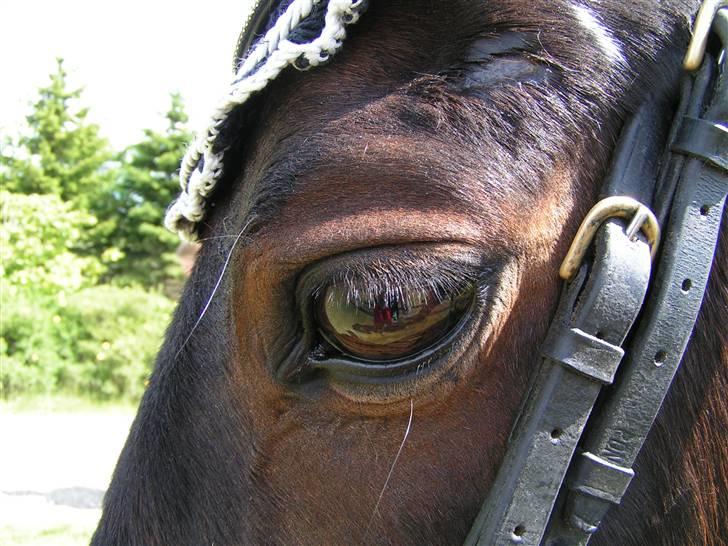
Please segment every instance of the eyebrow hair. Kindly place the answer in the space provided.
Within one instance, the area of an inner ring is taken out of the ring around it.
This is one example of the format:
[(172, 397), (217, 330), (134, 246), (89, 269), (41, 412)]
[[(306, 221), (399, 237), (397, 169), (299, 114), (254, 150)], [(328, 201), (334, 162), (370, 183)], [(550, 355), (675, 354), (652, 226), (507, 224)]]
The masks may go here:
[[(272, 163), (255, 182), (250, 199), (250, 213), (254, 218), (251, 232), (257, 231), (277, 216), (290, 198), (302, 188), (315, 192), (315, 186), (318, 180), (325, 179), (328, 187), (333, 181), (346, 179), (347, 187), (357, 183), (368, 188), (376, 187), (377, 180), (387, 180), (390, 184), (399, 181), (404, 185), (427, 187), (428, 195), (440, 195), (454, 206), (466, 207), (472, 204), (466, 197), (465, 187), (468, 181), (460, 176), (461, 166), (442, 154), (438, 155), (432, 153), (433, 144), (429, 142), (427, 131), (418, 131), (418, 142), (422, 142), (422, 149), (407, 155), (401, 148), (410, 141), (403, 139), (398, 147), (379, 150), (377, 156), (370, 151), (364, 159), (352, 148), (352, 144), (358, 144), (356, 135), (347, 135), (338, 141), (326, 141), (326, 137), (305, 138), (300, 139), (280, 148), (282, 155), (294, 156)], [(366, 208), (366, 203), (362, 203), (362, 209)]]
[[(280, 144), (275, 152), (283, 158), (274, 161), (267, 167), (262, 175), (255, 183), (255, 187), (250, 198), (250, 214), (252, 222), (249, 231), (253, 232), (257, 231), (265, 224), (271, 221), (280, 211), (285, 202), (296, 190), (296, 182), (307, 175), (315, 166), (315, 158), (320, 154), (320, 150), (305, 149), (303, 145), (293, 147), (290, 143), (281, 148)], [(294, 154), (289, 152), (292, 147), (296, 150)]]

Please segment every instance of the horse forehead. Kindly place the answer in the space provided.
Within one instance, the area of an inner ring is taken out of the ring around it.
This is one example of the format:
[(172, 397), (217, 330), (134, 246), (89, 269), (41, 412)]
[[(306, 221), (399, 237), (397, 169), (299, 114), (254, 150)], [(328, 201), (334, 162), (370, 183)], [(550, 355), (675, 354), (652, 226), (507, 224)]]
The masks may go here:
[[(314, 185), (320, 184), (324, 177), (301, 177), (301, 171), (310, 168), (305, 163), (324, 159), (330, 163), (346, 167), (351, 174), (363, 166), (376, 170), (384, 159), (381, 150), (400, 150), (399, 155), (417, 156), (418, 144), (427, 134), (413, 125), (407, 140), (387, 134), (386, 118), (397, 108), (404, 114), (412, 115), (410, 97), (417, 94), (407, 87), (417, 77), (426, 74), (437, 76), (462, 60), (473, 43), (484, 36), (494, 39), (513, 29), (534, 33), (546, 53), (568, 57), (572, 65), (587, 50), (583, 63), (620, 64), (626, 56), (623, 46), (605, 22), (620, 19), (604, 15), (624, 10), (624, 2), (603, 2), (598, 11), (587, 4), (565, 1), (527, 3), (521, 0), (485, 3), (460, 0), (449, 2), (418, 2), (394, 0), (385, 5), (376, 3), (351, 32), (342, 51), (326, 66), (301, 74), (291, 71), (279, 78), (266, 93), (257, 126), (247, 137), (251, 143), (244, 179), (244, 192), (253, 204), (268, 200), (272, 203), (301, 191), (300, 181), (305, 180)], [(440, 170), (430, 164), (432, 175), (425, 182), (435, 185), (444, 178), (439, 174), (458, 170), (457, 161), (443, 161)], [(570, 73), (571, 82), (593, 76), (593, 70), (585, 68), (583, 75)], [(423, 153), (419, 164), (424, 170), (437, 154)], [(272, 163), (279, 168), (277, 180), (265, 176)], [(568, 21), (556, 27), (543, 23), (560, 18)], [(352, 202), (356, 202), (358, 188), (348, 188)], [(482, 111), (473, 109), (471, 117), (483, 116)], [(460, 184), (459, 193), (467, 193), (468, 187)], [(468, 109), (462, 109), (459, 116), (467, 115)], [(362, 191), (360, 197), (364, 199), (368, 191)], [(564, 40), (571, 32), (573, 40)]]
[[(285, 80), (292, 80), (290, 73), (271, 84), (266, 102), (270, 104), (272, 93), (274, 107), (265, 109), (262, 121), (263, 132), (277, 131), (283, 135), (317, 130), (323, 121), (347, 112), (365, 102), (377, 99), (422, 74), (441, 74), (464, 60), (469, 46), (484, 36), (493, 41), (514, 30), (532, 33), (540, 43), (544, 63), (551, 56), (568, 67), (576, 63), (582, 63), (583, 78), (594, 77), (593, 65), (601, 65), (600, 70), (620, 70), (627, 61), (628, 53), (612, 27), (615, 20), (628, 24), (623, 18), (625, 2), (613, 1), (600, 2), (598, 10), (587, 3), (564, 0), (506, 0), (498, 2), (475, 2), (471, 0), (455, 0), (444, 2), (391, 0), (385, 4), (373, 2), (370, 10), (350, 32), (344, 47), (331, 64), (308, 72), (293, 85), (286, 85)], [(631, 29), (621, 28), (618, 36), (625, 36)], [(576, 81), (581, 77), (570, 70), (569, 77)]]

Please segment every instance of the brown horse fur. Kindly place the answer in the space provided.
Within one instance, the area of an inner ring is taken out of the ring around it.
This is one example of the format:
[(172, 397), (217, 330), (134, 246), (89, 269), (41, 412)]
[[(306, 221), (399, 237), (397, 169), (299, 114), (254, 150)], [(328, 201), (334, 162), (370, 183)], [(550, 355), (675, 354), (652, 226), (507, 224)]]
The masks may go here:
[[(93, 545), (272, 544), (461, 544), (492, 481), (559, 292), (557, 266), (586, 209), (594, 202), (622, 121), (650, 93), (669, 100), (696, 2), (584, 1), (613, 33), (625, 58), (610, 60), (589, 31), (578, 24), (570, 1), (373, 0), (369, 11), (351, 31), (344, 48), (328, 66), (303, 74), (290, 70), (254, 101), (253, 110), (229, 144), (237, 152), (204, 226), (201, 256), (183, 296), (105, 499), (103, 515)], [(637, 465), (637, 475), (622, 505), (611, 513), (593, 544), (724, 545), (728, 531), (728, 413), (723, 399), (728, 385), (728, 240), (724, 234), (701, 315), (688, 354)], [(396, 277), (410, 279), (455, 255), (488, 271), (488, 304), (440, 360), (412, 380), (356, 387), (327, 374), (303, 374), (309, 354), (305, 283), (338, 267), (350, 271), (372, 262), (415, 272)]]

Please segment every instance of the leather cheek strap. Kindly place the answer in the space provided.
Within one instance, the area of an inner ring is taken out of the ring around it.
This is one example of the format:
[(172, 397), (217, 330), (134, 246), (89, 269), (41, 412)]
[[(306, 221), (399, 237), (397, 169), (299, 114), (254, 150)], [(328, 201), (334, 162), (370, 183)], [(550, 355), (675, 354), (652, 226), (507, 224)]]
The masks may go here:
[[(650, 248), (642, 239), (631, 240), (626, 236), (622, 221), (610, 220), (601, 228), (596, 239), (596, 258), (593, 265), (584, 265), (574, 281), (567, 285), (554, 321), (542, 351), (544, 358), (530, 388), (497, 477), (465, 544), (469, 545), (514, 544), (539, 545), (555, 500), (579, 439), (602, 387), (610, 383), (622, 358), (621, 345), (641, 307), (650, 277)], [(614, 312), (613, 301), (624, 302), (618, 312)]]
[[(704, 89), (693, 89), (688, 111), (700, 111), (705, 100), (711, 103), (700, 118), (687, 115), (676, 121), (678, 127), (670, 148), (673, 154), (667, 166), (678, 169), (678, 175), (662, 179), (676, 179), (676, 186), (657, 269), (645, 307), (619, 372), (617, 385), (601, 403), (597, 415), (590, 423), (566, 480), (568, 493), (564, 492), (558, 504), (563, 506), (562, 517), (553, 519), (544, 544), (551, 545), (586, 545), (611, 505), (619, 503), (629, 484), (632, 467), (654, 421), (678, 368), (699, 312), (713, 260), (728, 189), (728, 127), (728, 88), (722, 66), (717, 66), (708, 56), (703, 69), (705, 73), (695, 80), (706, 84)], [(710, 99), (707, 82), (717, 82)]]

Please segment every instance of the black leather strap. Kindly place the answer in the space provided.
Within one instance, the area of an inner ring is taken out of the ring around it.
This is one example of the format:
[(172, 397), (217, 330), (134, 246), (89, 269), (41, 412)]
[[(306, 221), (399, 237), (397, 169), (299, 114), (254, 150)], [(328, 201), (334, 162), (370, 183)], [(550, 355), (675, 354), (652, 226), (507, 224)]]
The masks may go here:
[[(619, 385), (602, 403), (597, 416), (589, 426), (566, 481), (570, 492), (559, 504), (564, 506), (563, 518), (553, 520), (544, 543), (551, 545), (586, 545), (611, 505), (619, 503), (628, 485), (632, 467), (664, 399), (679, 365), (699, 311), (713, 259), (728, 187), (728, 120), (724, 117), (727, 111), (728, 89), (721, 67), (709, 55), (695, 80), (697, 89), (687, 89), (689, 96), (686, 112), (704, 112), (700, 118), (687, 115), (677, 119), (670, 151), (688, 158), (672, 157), (667, 163), (667, 169), (677, 169), (676, 175), (661, 178), (677, 180), (669, 218), (664, 234), (664, 243), (651, 294), (620, 372)], [(715, 23), (728, 26), (728, 18), (721, 15)], [(712, 96), (707, 93), (708, 82), (715, 82)]]
[(556, 326), (551, 328), (549, 335), (542, 348), (542, 355), (563, 366), (581, 374), (596, 382), (604, 384), (611, 384), (624, 352), (621, 347), (613, 345), (578, 328), (560, 327)]
[[(623, 353), (620, 347), (640, 309), (650, 276), (650, 247), (640, 238), (631, 241), (624, 232), (625, 224), (620, 220), (609, 220), (597, 234), (596, 245), (598, 258), (592, 266), (584, 265), (579, 275), (567, 287), (543, 350), (544, 359), (527, 397), (496, 480), (465, 544), (470, 545), (509, 544), (538, 545), (546, 527), (552, 507), (583, 429), (603, 385), (611, 382)], [(612, 304), (613, 300), (624, 303), (616, 313)]]
[(680, 153), (700, 159), (720, 169), (728, 170), (728, 158), (726, 154), (728, 147), (728, 127), (709, 120), (685, 117), (678, 138), (672, 148), (673, 152)]
[[(602, 404), (595, 422), (590, 422), (581, 450), (567, 478), (568, 487), (571, 491), (566, 501), (563, 521), (554, 522), (548, 532), (546, 544), (565, 545), (586, 544), (611, 505), (619, 502), (629, 483), (627, 478), (657, 414), (679, 365), (699, 311), (713, 259), (728, 187), (728, 147), (723, 140), (728, 121), (712, 119), (728, 98), (725, 82), (718, 77), (712, 105), (705, 113), (703, 119), (687, 118), (683, 120), (672, 148), (672, 152), (688, 155), (689, 159), (683, 162), (651, 294), (620, 373), (619, 386)], [(708, 58), (704, 70), (711, 70), (712, 58)]]

